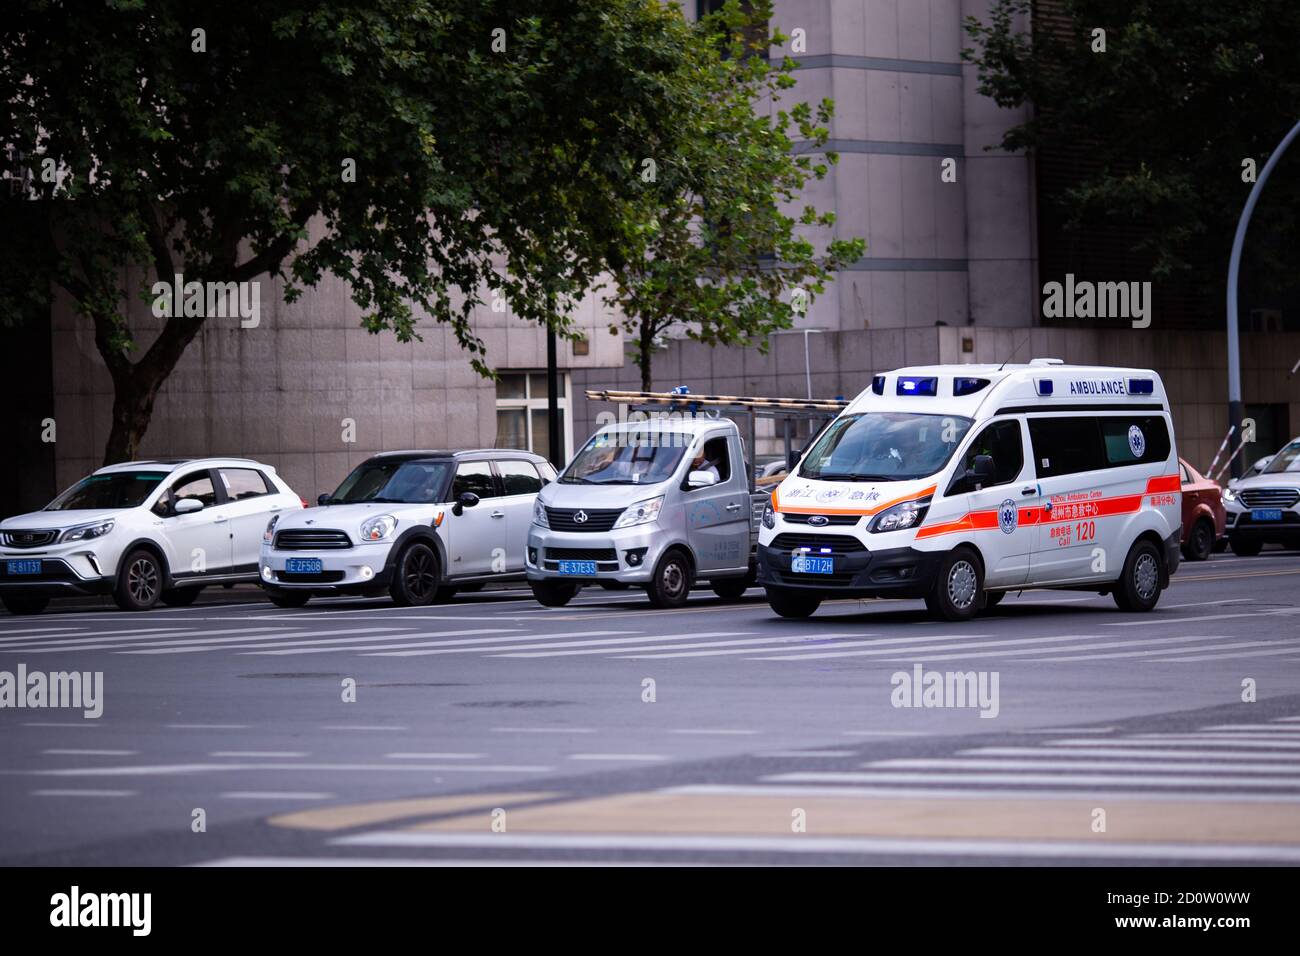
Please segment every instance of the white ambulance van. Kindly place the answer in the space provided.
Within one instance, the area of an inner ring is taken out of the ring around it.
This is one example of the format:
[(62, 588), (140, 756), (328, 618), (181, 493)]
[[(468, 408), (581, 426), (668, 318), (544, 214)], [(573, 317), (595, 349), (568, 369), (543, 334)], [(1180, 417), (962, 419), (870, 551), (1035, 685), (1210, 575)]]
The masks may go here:
[(1159, 376), (1149, 370), (1065, 365), (1060, 359), (1035, 359), (1026, 365), (961, 365), (906, 368), (882, 374), (815, 438), (792, 473), (774, 491), (762, 517), (758, 549), (758, 578), (773, 609), (782, 617), (807, 618), (824, 600), (845, 597), (922, 598), (933, 613), (946, 620), (967, 620), (1010, 592), (1028, 588), (1060, 588), (1109, 593), (1123, 611), (1151, 611), (1178, 565), (1181, 516), (1180, 471), (1165, 391)]

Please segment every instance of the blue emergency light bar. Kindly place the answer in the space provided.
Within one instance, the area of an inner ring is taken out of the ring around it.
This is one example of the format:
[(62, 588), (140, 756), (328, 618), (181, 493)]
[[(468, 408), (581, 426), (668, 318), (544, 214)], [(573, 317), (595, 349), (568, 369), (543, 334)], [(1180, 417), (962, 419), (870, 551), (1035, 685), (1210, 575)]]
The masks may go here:
[(934, 377), (899, 377), (897, 381), (896, 394), (912, 396), (918, 395), (931, 396), (937, 396), (938, 379)]

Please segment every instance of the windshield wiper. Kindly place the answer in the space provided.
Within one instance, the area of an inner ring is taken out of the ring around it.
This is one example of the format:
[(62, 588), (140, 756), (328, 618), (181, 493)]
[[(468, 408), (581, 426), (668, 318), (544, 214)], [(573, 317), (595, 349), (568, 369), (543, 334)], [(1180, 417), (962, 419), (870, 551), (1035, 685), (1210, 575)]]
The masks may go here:
[(562, 476), (557, 480), (561, 483), (578, 483), (593, 484), (596, 483), (586, 478), (575, 476)]

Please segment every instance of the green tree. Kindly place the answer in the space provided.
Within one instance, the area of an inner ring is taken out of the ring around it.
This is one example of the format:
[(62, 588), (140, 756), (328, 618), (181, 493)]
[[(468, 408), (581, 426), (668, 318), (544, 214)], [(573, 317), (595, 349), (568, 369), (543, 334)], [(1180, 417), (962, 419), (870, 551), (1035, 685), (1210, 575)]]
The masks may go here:
[[(1127, 229), (1133, 252), (1150, 265), (1154, 278), (1177, 282), (1223, 301), (1228, 251), (1250, 184), (1244, 177), (1250, 159), (1258, 169), (1300, 114), (1300, 63), (1293, 48), (1300, 31), (1300, 6), (1290, 0), (1253, 0), (1249, 4), (1209, 0), (996, 0), (986, 21), (968, 17), (966, 29), (974, 44), (963, 56), (977, 65), (981, 92), (1005, 107), (1033, 106), (1031, 118), (1005, 132), (1001, 145), (1009, 151), (1059, 149), (1081, 158), (1082, 175), (1056, 198), (1069, 229), (1099, 224)], [(1252, 256), (1259, 276), (1281, 276), (1296, 240), (1294, 212), (1300, 205), (1300, 174), (1273, 176), (1253, 230)], [(1259, 242), (1257, 233), (1273, 233), (1275, 242)]]
[(8, 6), (0, 42), (0, 146), (8, 152), (10, 180), (0, 245), (0, 313), (11, 318), (47, 306), (54, 288), (61, 288), (88, 319), (115, 389), (107, 463), (136, 456), (159, 390), (206, 320), (174, 309), (157, 333), (132, 333), (126, 307), (156, 281), (247, 282), (282, 275), (290, 302), (328, 273), (346, 281), (370, 331), (392, 328), (403, 341), (415, 337), (419, 312), (450, 325), (483, 374), (482, 345), (468, 323), (473, 307), (490, 290), (506, 297), (516, 315), (539, 322), (556, 321), (547, 302), (569, 300), (638, 246), (640, 230), (629, 227), (629, 208), (644, 201), (636, 171), (645, 155), (674, 155), (687, 99), (693, 35), (679, 12), (653, 0), (301, 0), (259, 4), (173, 0), (107, 0), (70, 8), (47, 0), (29, 0)]
[(769, 333), (792, 326), (795, 315), (808, 306), (836, 270), (860, 258), (866, 249), (864, 239), (830, 239), (820, 251), (805, 232), (832, 229), (836, 217), (805, 205), (790, 213), (809, 179), (822, 179), (838, 156), (825, 150), (832, 101), (779, 108), (781, 93), (794, 85), (792, 60), (770, 63), (767, 51), (787, 38), (769, 29), (770, 0), (730, 1), (698, 23), (693, 47), (695, 83), (689, 88), (691, 119), (674, 154), (655, 157), (640, 224), (646, 239), (640, 255), (629, 255), (622, 268), (614, 270), (610, 302), (621, 308), (623, 329), (631, 336), (643, 389), (651, 389), (653, 356), (659, 339), (669, 328), (680, 327), (688, 337), (710, 345), (753, 345), (766, 352)]

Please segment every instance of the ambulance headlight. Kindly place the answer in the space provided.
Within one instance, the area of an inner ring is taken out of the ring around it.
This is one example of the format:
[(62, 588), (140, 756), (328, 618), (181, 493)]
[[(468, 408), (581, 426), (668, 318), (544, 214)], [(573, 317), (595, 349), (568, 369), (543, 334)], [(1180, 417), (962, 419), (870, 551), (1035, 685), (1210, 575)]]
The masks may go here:
[(869, 526), (869, 531), (873, 533), (880, 533), (904, 530), (918, 526), (924, 518), (928, 508), (928, 502), (922, 503), (908, 501), (887, 509), (875, 517)]

